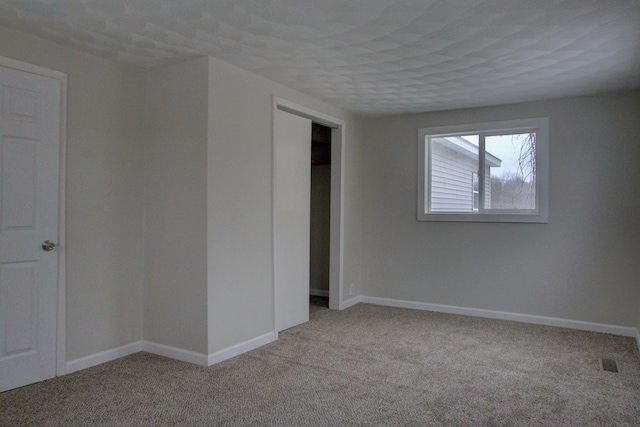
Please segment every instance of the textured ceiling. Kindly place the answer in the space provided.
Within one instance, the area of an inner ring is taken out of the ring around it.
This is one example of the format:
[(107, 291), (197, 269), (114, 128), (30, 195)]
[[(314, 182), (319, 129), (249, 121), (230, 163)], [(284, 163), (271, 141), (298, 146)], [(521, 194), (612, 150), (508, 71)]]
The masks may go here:
[(115, 60), (151, 69), (203, 54), (216, 57), (353, 112), (369, 116), (428, 111), (516, 102), (640, 87), (640, 0), (248, 0), (0, 0), (0, 24)]

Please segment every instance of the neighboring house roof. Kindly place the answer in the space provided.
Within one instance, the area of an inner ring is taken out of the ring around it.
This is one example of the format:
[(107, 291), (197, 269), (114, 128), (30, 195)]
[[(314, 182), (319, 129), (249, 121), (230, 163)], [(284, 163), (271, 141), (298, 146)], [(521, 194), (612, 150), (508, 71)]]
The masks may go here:
[[(479, 147), (460, 136), (448, 136), (446, 137), (436, 137), (432, 138), (432, 141), (436, 142), (447, 148), (455, 151), (473, 159), (478, 159)], [(485, 152), (486, 155), (485, 160), (485, 164), (490, 167), (501, 167), (502, 160), (488, 152)]]

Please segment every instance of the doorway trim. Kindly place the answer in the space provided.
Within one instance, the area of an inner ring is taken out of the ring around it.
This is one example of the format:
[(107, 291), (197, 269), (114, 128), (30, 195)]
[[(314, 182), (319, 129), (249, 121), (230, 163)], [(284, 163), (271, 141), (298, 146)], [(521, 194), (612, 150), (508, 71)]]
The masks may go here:
[(60, 84), (60, 127), (59, 152), (58, 227), (57, 245), (58, 255), (57, 300), (56, 325), (56, 376), (66, 375), (66, 252), (66, 185), (66, 146), (67, 140), (66, 136), (67, 96), (67, 74), (39, 66), (0, 56), (0, 66), (58, 80)]
[[(345, 121), (273, 95), (272, 122), (272, 153), (275, 153), (276, 146), (275, 129), (276, 124), (275, 113), (279, 110), (309, 119), (314, 122), (331, 128), (331, 144), (330, 225), (330, 241), (329, 308), (340, 310), (345, 308), (341, 300), (343, 292), (344, 246), (344, 169), (345, 145)], [(276, 189), (275, 172), (278, 166), (274, 155), (272, 157), (272, 212), (273, 268), (274, 314), (274, 330), (277, 330), (276, 269), (276, 256), (275, 247), (276, 243), (275, 202)]]

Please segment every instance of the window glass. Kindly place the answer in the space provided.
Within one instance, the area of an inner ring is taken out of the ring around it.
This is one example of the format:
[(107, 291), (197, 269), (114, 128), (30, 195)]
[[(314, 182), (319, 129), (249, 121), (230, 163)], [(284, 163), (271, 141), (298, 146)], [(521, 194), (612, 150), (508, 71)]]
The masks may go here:
[(449, 136), (445, 137), (434, 137), (430, 139), (431, 166), (430, 211), (435, 212), (473, 212), (473, 173), (477, 173), (479, 161), (479, 155), (478, 146), (462, 136)]
[(535, 188), (536, 184), (536, 132), (490, 136), (485, 137), (485, 157), (487, 189), (485, 195), (485, 209), (530, 210), (536, 210)]

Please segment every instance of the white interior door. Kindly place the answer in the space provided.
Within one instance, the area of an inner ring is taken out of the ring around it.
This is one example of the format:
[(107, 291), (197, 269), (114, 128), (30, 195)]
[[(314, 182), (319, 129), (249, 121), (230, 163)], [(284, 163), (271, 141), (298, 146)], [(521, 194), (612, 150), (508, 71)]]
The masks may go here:
[[(58, 238), (59, 157), (60, 141), (60, 80), (0, 67), (0, 342), (0, 392), (53, 377), (56, 372), (56, 325), (58, 252), (53, 246)], [(42, 248), (45, 241), (53, 242), (46, 248)]]
[(276, 109), (275, 132), (275, 207), (274, 211), (275, 241), (275, 258), (276, 328), (278, 332), (305, 322), (309, 320), (310, 209), (311, 157), (311, 120)]

